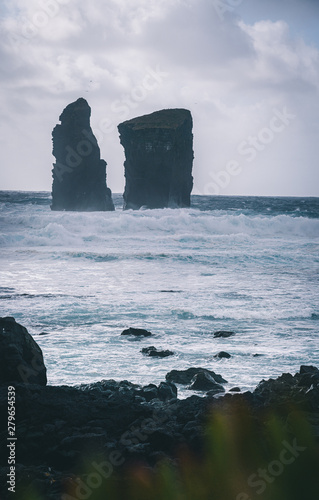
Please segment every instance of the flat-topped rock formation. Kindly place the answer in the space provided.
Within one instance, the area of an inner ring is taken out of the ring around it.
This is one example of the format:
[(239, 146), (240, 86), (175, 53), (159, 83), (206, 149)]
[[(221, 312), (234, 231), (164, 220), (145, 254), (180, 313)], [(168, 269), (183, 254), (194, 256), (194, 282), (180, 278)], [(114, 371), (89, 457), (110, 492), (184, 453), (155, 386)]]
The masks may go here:
[(193, 150), (192, 117), (190, 111), (183, 109), (165, 109), (121, 123), (118, 127), (121, 143), (125, 150), (125, 172), (126, 182), (124, 196), (124, 209), (138, 209), (144, 206), (148, 208), (183, 207), (190, 207), (190, 196), (193, 185), (192, 168), (194, 155)]
[(106, 185), (106, 163), (100, 156), (100, 149), (90, 125), (91, 108), (85, 99), (79, 98), (78, 100), (68, 105), (59, 117), (61, 124), (56, 125), (52, 133), (53, 143), (53, 154), (56, 159), (53, 170), (52, 202), (51, 209), (56, 210), (81, 211), (109, 211), (114, 210), (111, 191)]

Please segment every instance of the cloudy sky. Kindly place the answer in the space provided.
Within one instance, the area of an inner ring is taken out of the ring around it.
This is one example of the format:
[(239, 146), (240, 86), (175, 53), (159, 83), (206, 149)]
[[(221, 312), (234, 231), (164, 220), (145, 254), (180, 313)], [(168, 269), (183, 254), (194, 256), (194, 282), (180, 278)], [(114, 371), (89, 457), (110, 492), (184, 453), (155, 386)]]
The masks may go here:
[(51, 132), (65, 106), (79, 97), (87, 99), (92, 109), (91, 125), (100, 145), (102, 156), (107, 162), (108, 186), (115, 192), (122, 192), (124, 186), (123, 151), (118, 138), (117, 125), (124, 120), (165, 108), (184, 107), (192, 112), (194, 123), (194, 192), (200, 194), (319, 196), (319, 31), (319, 0), (1, 0), (0, 8), (1, 44), (0, 48), (1, 150), (0, 189), (25, 190), (51, 190), (52, 147)]

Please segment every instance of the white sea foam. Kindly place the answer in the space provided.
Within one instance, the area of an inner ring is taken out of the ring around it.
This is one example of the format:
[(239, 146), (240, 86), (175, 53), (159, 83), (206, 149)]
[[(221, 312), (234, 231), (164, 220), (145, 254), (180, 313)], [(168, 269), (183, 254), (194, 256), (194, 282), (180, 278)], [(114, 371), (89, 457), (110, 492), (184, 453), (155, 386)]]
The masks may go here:
[(223, 237), (244, 238), (291, 238), (305, 237), (312, 239), (319, 238), (319, 220), (281, 215), (275, 217), (238, 215), (215, 212), (201, 212), (197, 210), (167, 210), (161, 210), (132, 212), (96, 213), (58, 213), (47, 210), (39, 212), (35, 215), (23, 214), (13, 214), (2, 221), (1, 246), (85, 246), (90, 247), (94, 245), (107, 243), (115, 238), (130, 239), (134, 237), (135, 241), (155, 240), (168, 242), (174, 240), (183, 243), (191, 242), (204, 243)]

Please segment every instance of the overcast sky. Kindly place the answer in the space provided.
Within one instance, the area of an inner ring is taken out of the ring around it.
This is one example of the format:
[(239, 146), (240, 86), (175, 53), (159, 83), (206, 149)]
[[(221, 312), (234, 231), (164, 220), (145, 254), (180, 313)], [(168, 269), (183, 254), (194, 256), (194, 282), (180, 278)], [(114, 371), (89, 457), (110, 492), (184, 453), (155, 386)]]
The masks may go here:
[(123, 150), (118, 138), (117, 125), (124, 120), (165, 108), (187, 108), (192, 112), (194, 123), (194, 194), (319, 196), (319, 30), (319, 0), (1, 0), (0, 8), (1, 24), (0, 72), (1, 76), (1, 156), (0, 189), (25, 190), (51, 190), (52, 149), (51, 132), (65, 106), (83, 96), (92, 108), (91, 125), (100, 145), (102, 158), (107, 162), (107, 182), (113, 192), (122, 192), (124, 187)]

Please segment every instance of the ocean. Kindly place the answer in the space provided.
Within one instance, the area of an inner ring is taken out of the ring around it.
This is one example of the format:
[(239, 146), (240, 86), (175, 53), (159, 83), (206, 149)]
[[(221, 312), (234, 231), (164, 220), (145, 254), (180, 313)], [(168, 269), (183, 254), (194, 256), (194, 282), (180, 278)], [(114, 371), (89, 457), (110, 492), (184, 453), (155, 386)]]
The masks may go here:
[[(162, 382), (169, 370), (201, 367), (213, 370), (228, 380), (227, 389), (237, 385), (243, 390), (253, 389), (260, 380), (278, 376), (284, 372), (296, 373), (301, 364), (319, 365), (319, 198), (192, 196), (192, 208), (174, 209), (122, 211), (122, 195), (113, 195), (116, 212), (51, 212), (49, 192), (17, 192), (1, 191), (0, 196), (0, 219), (1, 273), (0, 292), (1, 316), (12, 316), (30, 332), (43, 351), (50, 385), (74, 385), (107, 379), (124, 380), (142, 384)], [(139, 339), (121, 336), (121, 332), (128, 327), (144, 328), (153, 332), (153, 337)], [(163, 358), (147, 357), (140, 352), (142, 348), (150, 346), (174, 351), (174, 356)], [(228, 338), (215, 338), (213, 333), (220, 330), (234, 331), (235, 335)], [(230, 359), (214, 358), (222, 350), (232, 355)], [(179, 397), (186, 397), (192, 392), (179, 386)]]

